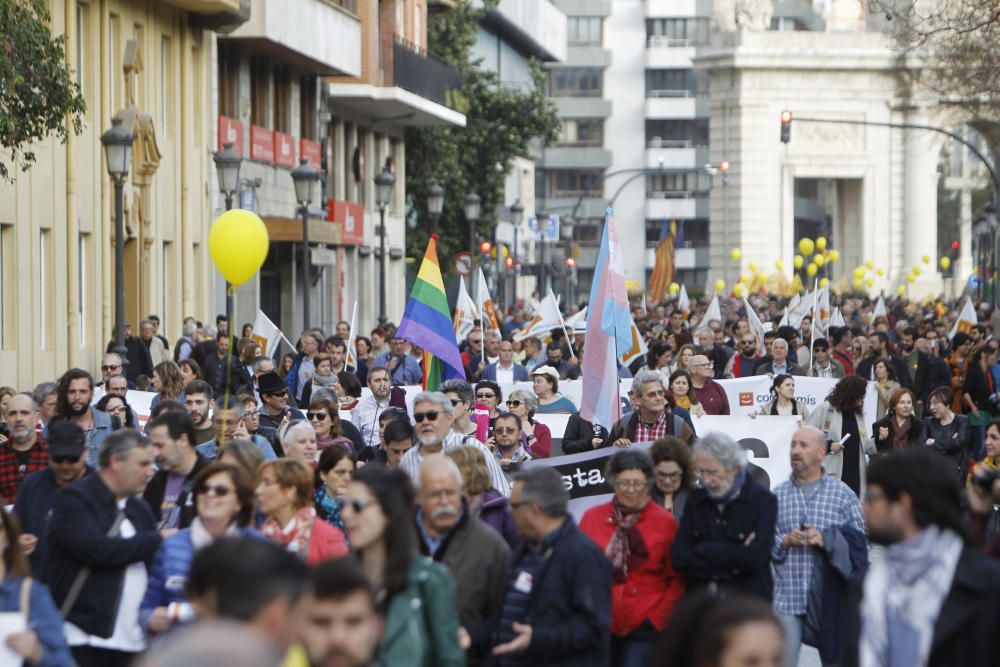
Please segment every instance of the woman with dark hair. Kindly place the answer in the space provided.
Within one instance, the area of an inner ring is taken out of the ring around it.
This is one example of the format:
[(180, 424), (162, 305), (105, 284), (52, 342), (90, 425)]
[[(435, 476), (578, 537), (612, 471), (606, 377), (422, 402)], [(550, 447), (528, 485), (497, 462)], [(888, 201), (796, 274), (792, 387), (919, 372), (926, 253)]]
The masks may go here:
[(0, 507), (0, 525), (2, 529), (0, 536), (0, 550), (2, 554), (0, 561), (0, 612), (25, 616), (24, 622), (26, 629), (6, 636), (3, 641), (8, 649), (23, 658), (23, 664), (40, 667), (63, 667), (73, 663), (63, 630), (63, 620), (46, 585), (32, 579), (29, 565), (19, 545), (21, 532), (16, 518)]
[(112, 417), (117, 419), (121, 427), (133, 429), (137, 428), (133, 411), (124, 398), (114, 394), (105, 394), (94, 406), (96, 409), (106, 413)]
[(665, 377), (669, 375), (671, 365), (673, 358), (673, 349), (667, 341), (658, 340), (651, 345), (647, 354), (648, 361), (647, 366), (650, 370), (660, 371)]
[(876, 449), (879, 454), (884, 454), (895, 449), (926, 445), (927, 433), (923, 422), (915, 417), (913, 413), (916, 402), (916, 394), (908, 388), (900, 388), (890, 397), (888, 414), (873, 424), (873, 431)]
[(860, 497), (863, 491), (866, 464), (865, 455), (873, 455), (877, 452), (874, 441), (867, 430), (862, 412), (868, 382), (858, 375), (848, 375), (837, 382), (825, 401), (816, 408), (806, 421), (826, 434), (828, 449), (823, 465), (825, 472), (844, 482)]
[(355, 339), (355, 347), (357, 358), (367, 363), (375, 359), (372, 354), (372, 342), (368, 337), (360, 336)]
[(959, 479), (964, 481), (971, 439), (971, 434), (967, 416), (953, 413), (951, 409), (953, 397), (950, 387), (942, 386), (931, 391), (927, 401), (928, 415), (925, 419), (927, 434), (926, 445), (935, 449), (950, 459)]
[(695, 478), (690, 447), (679, 438), (669, 436), (655, 441), (649, 449), (649, 453), (652, 458), (655, 472), (655, 483), (651, 494), (654, 501), (673, 515), (679, 524), (681, 520), (686, 502), (690, 491), (694, 486)]
[(340, 530), (347, 540), (347, 535), (342, 516), (342, 501), (352, 476), (358, 464), (352, 452), (342, 447), (331, 447), (321, 453), (316, 471), (317, 480), (313, 501), (318, 517)]
[(251, 338), (253, 333), (253, 324), (249, 323), (245, 323), (241, 329), (241, 338)]
[(204, 378), (202, 370), (197, 361), (189, 358), (178, 362), (178, 367), (185, 386), (189, 383), (195, 380), (203, 380)]
[(379, 664), (418, 667), (461, 667), (465, 665), (465, 653), (459, 645), (459, 627), (455, 604), (455, 586), (451, 575), (444, 566), (418, 554), (413, 523), (414, 498), (408, 475), (399, 470), (370, 465), (359, 469), (349, 484), (343, 502), (343, 518), (352, 547), (371, 581), (385, 618), (385, 628), (378, 656)]
[(489, 412), (490, 426), (490, 435), (492, 435), (492, 425), (497, 415), (502, 412), (501, 407), (503, 400), (503, 394), (499, 385), (495, 382), (487, 380), (480, 380), (475, 387), (475, 397), (474, 404), (481, 404), (487, 406)]
[(970, 364), (969, 356), (972, 345), (969, 334), (962, 332), (957, 332), (951, 341), (951, 353), (946, 360), (951, 370), (951, 387), (955, 396), (952, 408), (956, 413), (964, 411), (963, 390), (967, 371)]
[(767, 416), (799, 416), (800, 422), (807, 419), (809, 412), (807, 408), (799, 404), (795, 399), (795, 378), (789, 374), (778, 374), (773, 379), (770, 391), (771, 399), (761, 407), (757, 414)]
[(668, 390), (668, 397), (672, 399), (673, 405), (685, 409), (693, 417), (698, 417), (705, 416), (706, 413), (703, 407), (692, 390), (691, 377), (688, 371), (679, 369), (672, 372), (669, 377)]
[(534, 367), (530, 375), (534, 392), (538, 399), (538, 407), (536, 411), (539, 414), (570, 414), (577, 412), (577, 408), (571, 400), (559, 393), (559, 372), (551, 366), (544, 364)]
[(326, 396), (320, 395), (309, 401), (306, 416), (315, 431), (317, 443), (317, 449), (321, 452), (330, 447), (340, 447), (354, 453), (354, 447), (352, 441), (344, 434), (337, 403)]
[(657, 647), (655, 667), (739, 667), (750, 665), (757, 667), (782, 667), (784, 656), (784, 631), (770, 604), (757, 598), (743, 595), (719, 596), (707, 593), (701, 593), (685, 599), (677, 608)]
[(962, 389), (962, 399), (971, 428), (972, 436), (972, 456), (977, 460), (982, 458), (986, 425), (992, 420), (992, 414), (996, 409), (993, 398), (998, 392), (991, 369), (997, 360), (996, 350), (984, 343), (975, 348), (970, 358)]
[(345, 411), (351, 411), (356, 407), (362, 392), (362, 388), (359, 380), (354, 374), (345, 370), (337, 373), (335, 382), (333, 388), (339, 400), (339, 409)]
[(897, 381), (895, 372), (891, 364), (884, 358), (880, 358), (873, 363), (872, 370), (875, 377), (876, 389), (878, 397), (876, 412), (876, 417), (880, 419), (886, 416), (889, 412), (889, 406), (891, 398), (896, 391), (901, 388), (901, 384)]
[(315, 371), (310, 381), (304, 386), (299, 403), (299, 407), (304, 408), (308, 407), (314, 392), (318, 394), (320, 389), (325, 389), (331, 391), (335, 391), (334, 386), (338, 380), (338, 375), (332, 372), (332, 356), (324, 351), (315, 355), (313, 362), (315, 367)]
[(283, 355), (276, 370), (278, 374), (283, 380), (287, 378), (289, 372), (294, 364), (295, 353), (290, 352)]
[(215, 462), (207, 465), (196, 475), (192, 483), (192, 494), (196, 515), (190, 527), (179, 531), (162, 541), (150, 571), (148, 585), (140, 607), (140, 623), (149, 635), (162, 633), (174, 626), (194, 620), (194, 608), (185, 598), (183, 587), (176, 584), (186, 579), (195, 553), (220, 538), (234, 536), (262, 537), (248, 526), (254, 510), (254, 495), (250, 480), (238, 466)]
[(612, 455), (608, 463), (605, 478), (614, 491), (612, 502), (589, 508), (580, 521), (580, 530), (604, 550), (613, 568), (611, 639), (611, 667), (632, 667), (648, 665), (653, 656), (657, 633), (663, 629), (684, 591), (683, 580), (671, 567), (670, 550), (677, 532), (678, 523), (674, 517), (650, 498), (655, 476), (653, 461), (648, 453), (637, 449), (623, 449)]

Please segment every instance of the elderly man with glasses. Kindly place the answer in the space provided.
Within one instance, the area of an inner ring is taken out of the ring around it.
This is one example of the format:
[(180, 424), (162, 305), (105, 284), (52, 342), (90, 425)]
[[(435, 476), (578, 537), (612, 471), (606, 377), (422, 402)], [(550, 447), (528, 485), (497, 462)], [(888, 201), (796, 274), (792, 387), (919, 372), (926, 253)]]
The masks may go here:
[(725, 391), (721, 385), (713, 379), (714, 375), (714, 365), (705, 355), (694, 355), (689, 362), (691, 373), (691, 390), (697, 398), (707, 415), (730, 415), (730, 407)]
[(676, 436), (688, 444), (694, 436), (693, 431), (680, 414), (673, 412), (669, 406), (662, 376), (658, 371), (642, 370), (634, 377), (631, 388), (631, 393), (636, 409), (619, 421), (612, 429), (605, 444), (610, 444), (616, 447), (629, 447), (632, 443), (651, 442), (669, 436)]

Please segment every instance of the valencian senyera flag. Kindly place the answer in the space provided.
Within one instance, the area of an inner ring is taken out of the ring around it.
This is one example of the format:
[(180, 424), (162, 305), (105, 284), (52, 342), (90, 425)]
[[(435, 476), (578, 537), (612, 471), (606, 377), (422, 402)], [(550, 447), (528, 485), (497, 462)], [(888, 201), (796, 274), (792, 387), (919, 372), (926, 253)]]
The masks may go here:
[(408, 341), (424, 350), (423, 377), (424, 390), (436, 391), (442, 382), (449, 379), (465, 379), (465, 373), (458, 347), (443, 282), (436, 250), (437, 235), (433, 234), (429, 242), (415, 282), (405, 307), (396, 336)]
[(648, 291), (651, 299), (656, 302), (664, 300), (667, 295), (670, 283), (673, 282), (675, 273), (674, 257), (675, 243), (677, 231), (677, 221), (672, 221), (668, 231), (665, 224), (661, 234), (661, 238), (655, 250), (655, 264)]

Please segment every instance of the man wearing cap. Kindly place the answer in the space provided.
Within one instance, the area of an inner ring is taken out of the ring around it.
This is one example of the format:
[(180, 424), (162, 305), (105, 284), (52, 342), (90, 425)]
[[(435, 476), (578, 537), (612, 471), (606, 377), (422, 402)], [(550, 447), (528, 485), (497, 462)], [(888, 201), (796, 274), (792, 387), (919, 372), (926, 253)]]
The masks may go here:
[(42, 582), (46, 581), (49, 555), (47, 540), (47, 524), (56, 493), (60, 488), (85, 476), (89, 471), (85, 461), (86, 439), (84, 431), (75, 423), (66, 421), (52, 422), (48, 429), (48, 466), (27, 476), (21, 484), (14, 502), (14, 513), (18, 518), (22, 531), (20, 543), (22, 549), (29, 557), (33, 577)]
[(273, 429), (275, 433), (283, 421), (294, 419), (305, 419), (305, 415), (298, 408), (288, 408), (289, 388), (285, 382), (274, 370), (261, 374), (257, 379), (258, 391), (261, 399), (260, 422), (260, 430)]
[(35, 427), (38, 417), (37, 407), (30, 395), (22, 393), (11, 396), (6, 407), (5, 418), (11, 436), (0, 447), (0, 494), (5, 505), (11, 504), (15, 499), (19, 486), (28, 475), (45, 467), (49, 461), (45, 442)]

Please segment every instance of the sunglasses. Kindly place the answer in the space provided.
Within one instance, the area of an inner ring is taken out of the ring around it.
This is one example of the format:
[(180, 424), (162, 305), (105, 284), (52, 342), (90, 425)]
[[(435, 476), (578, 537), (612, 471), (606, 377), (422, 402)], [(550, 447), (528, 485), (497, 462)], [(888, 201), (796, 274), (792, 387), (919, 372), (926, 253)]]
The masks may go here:
[(346, 498), (341, 501), (345, 507), (350, 507), (354, 513), (359, 514), (372, 504), (372, 501), (356, 498)]
[(202, 488), (201, 493), (208, 496), (225, 497), (235, 490), (231, 487), (219, 484), (221, 485), (208, 485)]
[(451, 403), (453, 407), (457, 407), (459, 405), (464, 402), (460, 399), (450, 399)]
[(323, 412), (307, 412), (306, 414), (308, 421), (322, 421), (326, 420), (329, 415)]
[(517, 433), (518, 429), (515, 427), (495, 427), (494, 431), (497, 433)]
[(827, 352), (828, 350), (828, 348), (822, 347), (814, 347), (814, 352)]
[(751, 346), (756, 344), (756, 342), (751, 340), (749, 341), (742, 341), (742, 345), (747, 345)]
[(431, 422), (436, 421), (440, 413), (437, 411), (429, 411), (425, 413), (414, 413), (413, 418), (416, 423), (422, 423), (425, 419)]
[(491, 392), (487, 393), (477, 393), (476, 396), (477, 399), (491, 399), (495, 398), (495, 394)]
[(288, 396), (288, 392), (286, 389), (285, 391), (275, 392), (271, 392), (263, 394), (263, 395), (267, 395), (280, 398), (283, 398)]
[(101, 368), (102, 371), (109, 371), (116, 370), (121, 368), (121, 365), (102, 365)]
[(51, 461), (56, 464), (65, 464), (76, 463), (80, 460), (79, 456), (75, 457), (69, 456), (52, 456)]
[(508, 400), (505, 404), (509, 407), (520, 407), (523, 403), (519, 400)]
[(107, 407), (105, 411), (109, 413), (124, 412), (126, 411), (126, 407), (123, 405), (112, 407)]

